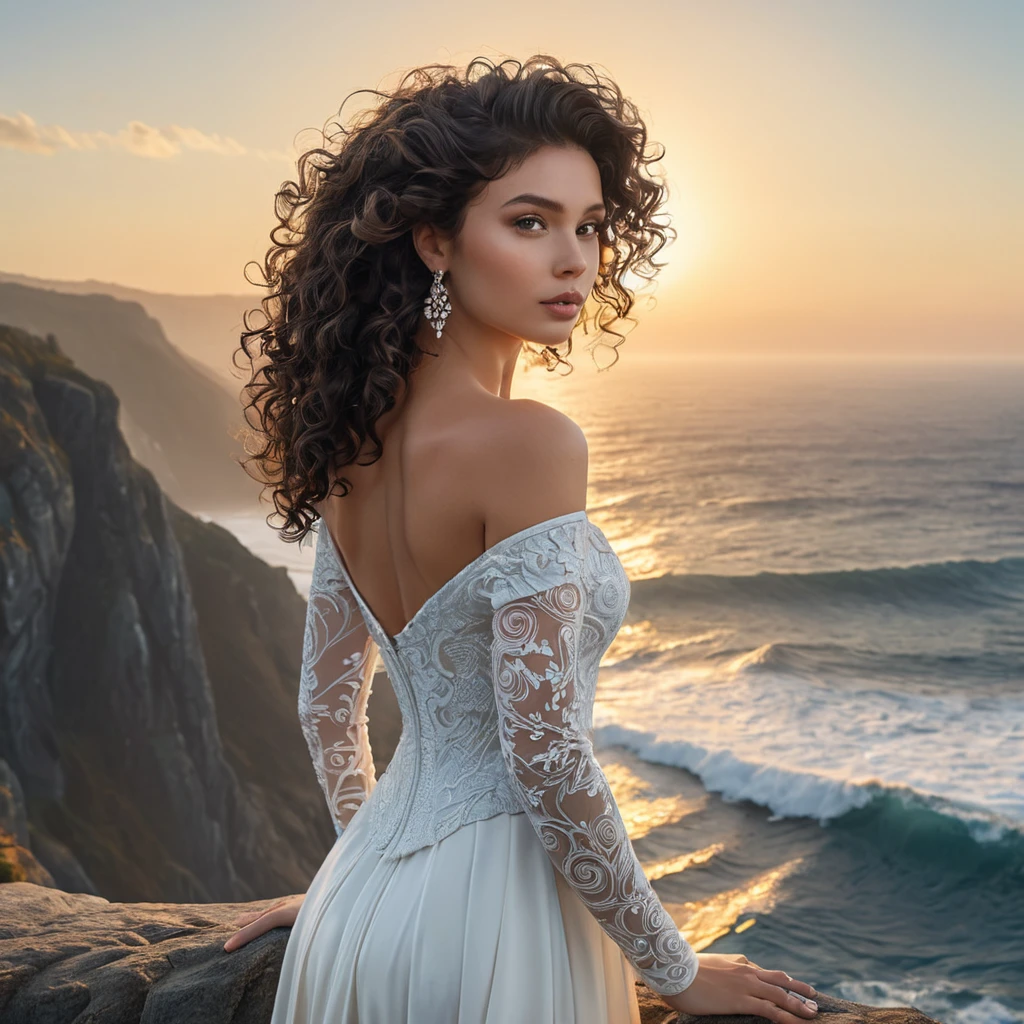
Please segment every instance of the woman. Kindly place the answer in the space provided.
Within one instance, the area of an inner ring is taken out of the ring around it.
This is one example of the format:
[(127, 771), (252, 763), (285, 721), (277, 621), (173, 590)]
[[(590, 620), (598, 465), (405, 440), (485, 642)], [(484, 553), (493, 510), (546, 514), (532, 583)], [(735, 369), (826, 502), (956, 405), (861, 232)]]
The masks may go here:
[[(623, 275), (650, 273), (667, 231), (652, 220), (665, 190), (647, 175), (646, 128), (615, 84), (582, 67), (539, 55), (525, 62), (418, 68), (346, 135), (337, 152), (314, 150), (299, 159), (299, 180), (280, 194), (287, 237), (267, 255), (267, 326), (243, 332), (243, 348), (257, 366), (248, 388), (265, 445), (257, 455), (290, 539), (302, 539), (318, 520), (299, 698), (300, 720), (339, 837), (303, 896), (291, 896), (244, 925), (224, 946), (230, 951), (275, 926), (290, 926), (272, 1024), (393, 1024), (406, 1020), (477, 1022), (639, 1022), (634, 978), (639, 976), (672, 1007), (694, 1014), (752, 1013), (786, 1024), (815, 1016), (812, 986), (734, 955), (697, 954), (681, 934), (644, 875), (589, 740), (597, 665), (624, 619), (630, 586), (618, 558), (586, 513), (587, 444), (575, 422), (540, 402), (510, 399), (512, 374), (524, 343), (537, 344), (552, 369), (590, 297), (595, 325), (604, 332), (633, 305)], [(366, 727), (366, 703), (378, 655), (383, 659), (403, 713), (403, 736), (386, 772), (376, 780)], [(260, 337), (258, 357), (246, 344)]]

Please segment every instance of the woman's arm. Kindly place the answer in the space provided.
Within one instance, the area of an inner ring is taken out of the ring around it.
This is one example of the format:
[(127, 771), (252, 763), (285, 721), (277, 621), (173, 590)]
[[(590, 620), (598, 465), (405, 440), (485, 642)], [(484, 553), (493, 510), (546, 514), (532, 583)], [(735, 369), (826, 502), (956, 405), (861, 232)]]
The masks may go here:
[(492, 672), (499, 717), (499, 736), (504, 759), (523, 807), (552, 862), (651, 989), (660, 994), (680, 993), (692, 983), (700, 966), (697, 955), (667, 913), (637, 859), (611, 790), (583, 726), (583, 692), (577, 672), (585, 596), (579, 571), (570, 565), (563, 582), (542, 591), (512, 598), (494, 611), (492, 635)]
[(379, 652), (333, 551), (333, 544), (323, 520), (319, 522), (317, 544), (306, 618), (298, 705), (301, 727), (338, 836), (375, 787), (376, 779), (368, 731), (366, 709)]

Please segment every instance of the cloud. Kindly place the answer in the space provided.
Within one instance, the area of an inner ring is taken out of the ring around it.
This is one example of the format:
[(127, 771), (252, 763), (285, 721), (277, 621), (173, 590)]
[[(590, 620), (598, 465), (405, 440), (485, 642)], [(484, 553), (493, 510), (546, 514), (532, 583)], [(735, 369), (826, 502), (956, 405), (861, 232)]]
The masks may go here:
[(27, 114), (20, 112), (13, 117), (0, 113), (0, 148), (8, 148), (50, 157), (62, 149), (79, 151), (105, 149), (121, 150), (138, 157), (153, 159), (171, 159), (187, 151), (197, 151), (232, 157), (248, 156), (267, 161), (284, 161), (292, 166), (296, 158), (283, 152), (249, 148), (232, 138), (173, 124), (166, 128), (158, 128), (140, 121), (133, 121), (113, 135), (104, 131), (76, 132), (59, 125), (39, 125)]

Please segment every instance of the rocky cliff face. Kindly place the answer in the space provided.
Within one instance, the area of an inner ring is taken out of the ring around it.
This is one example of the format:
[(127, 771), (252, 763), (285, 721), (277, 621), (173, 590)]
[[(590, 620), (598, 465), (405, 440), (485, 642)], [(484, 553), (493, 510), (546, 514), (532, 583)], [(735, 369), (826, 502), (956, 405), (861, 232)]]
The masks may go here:
[(199, 522), (165, 499), (152, 474), (134, 462), (117, 427), (118, 400), (110, 387), (81, 373), (49, 342), (0, 325), (0, 759), (0, 856), (7, 876), (125, 901), (238, 901), (303, 891), (335, 838), (299, 728), (295, 706), (305, 605), (284, 573), (263, 564), (219, 527)]
[(83, 372), (111, 386), (119, 398), (119, 425), (135, 458), (152, 471), (163, 492), (190, 510), (249, 507), (258, 499), (260, 487), (234, 460), (242, 458), (242, 445), (237, 436), (245, 425), (240, 398), (241, 379), (232, 387), (214, 379), (208, 371), (185, 356), (168, 341), (161, 324), (137, 302), (122, 301), (105, 294), (76, 295), (0, 281), (0, 322), (38, 335), (55, 334), (62, 350)]
[[(156, 292), (92, 278), (81, 280), (48, 279), (0, 270), (0, 283), (18, 284), (26, 287), (76, 295), (106, 295), (121, 302), (137, 304), (159, 323), (171, 345), (234, 394), (240, 389), (241, 377), (231, 360), (238, 346), (244, 312), (259, 305), (262, 293), (250, 290), (243, 294), (182, 295)], [(0, 321), (14, 322), (5, 317), (0, 304)], [(243, 366), (248, 367), (248, 360), (240, 356)]]

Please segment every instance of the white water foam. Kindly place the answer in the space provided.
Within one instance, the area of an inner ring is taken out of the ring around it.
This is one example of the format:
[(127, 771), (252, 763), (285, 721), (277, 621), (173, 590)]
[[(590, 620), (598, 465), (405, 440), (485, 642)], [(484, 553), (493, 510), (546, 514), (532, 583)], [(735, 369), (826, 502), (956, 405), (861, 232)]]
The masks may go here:
[(649, 762), (678, 766), (698, 776), (706, 788), (730, 800), (749, 799), (784, 817), (807, 816), (823, 822), (865, 805), (882, 791), (962, 820), (978, 842), (1000, 839), (1008, 829), (1024, 830), (1024, 700), (1015, 696), (972, 699), (967, 693), (925, 697), (846, 681), (841, 687), (746, 667), (756, 662), (756, 651), (712, 675), (675, 669), (603, 670), (594, 716), (596, 743), (624, 745)]
[(876, 980), (844, 981), (831, 988), (828, 993), (843, 999), (877, 1007), (914, 1007), (943, 1024), (1024, 1024), (1024, 1014), (1014, 1010), (990, 996), (974, 996), (953, 983), (937, 984), (933, 981), (916, 981), (913, 975), (908, 975), (896, 983)]

